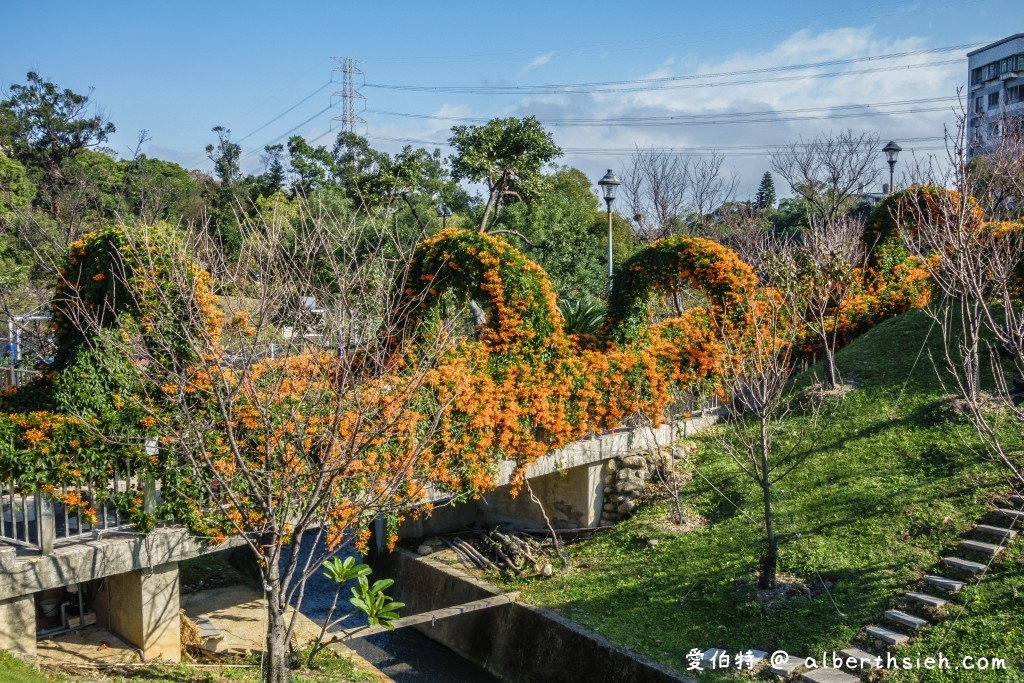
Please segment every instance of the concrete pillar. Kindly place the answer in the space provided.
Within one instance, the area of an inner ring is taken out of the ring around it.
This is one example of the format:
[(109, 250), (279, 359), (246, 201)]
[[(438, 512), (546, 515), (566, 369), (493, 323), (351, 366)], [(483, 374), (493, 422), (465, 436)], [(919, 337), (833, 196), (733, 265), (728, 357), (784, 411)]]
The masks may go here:
[(0, 600), (0, 650), (6, 650), (18, 655), (32, 658), (36, 656), (36, 611), (33, 593)]
[(129, 643), (141, 649), (145, 661), (161, 660), (172, 663), (179, 663), (181, 648), (179, 579), (177, 562), (171, 562), (156, 567), (114, 575), (107, 577), (105, 587), (96, 598), (97, 621)]
[[(594, 527), (599, 525), (603, 503), (603, 460), (584, 465), (530, 479), (531, 488), (543, 505), (546, 513), (555, 528), (571, 528)], [(508, 485), (483, 495), (478, 503), (478, 507), (488, 523), (501, 523), (528, 524), (537, 528), (544, 528), (544, 517), (523, 486), (516, 498), (511, 497)]]

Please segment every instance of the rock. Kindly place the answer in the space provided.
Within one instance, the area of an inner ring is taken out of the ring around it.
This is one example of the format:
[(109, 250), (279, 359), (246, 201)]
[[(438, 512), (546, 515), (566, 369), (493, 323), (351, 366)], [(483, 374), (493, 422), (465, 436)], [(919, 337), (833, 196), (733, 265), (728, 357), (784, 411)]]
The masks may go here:
[(621, 457), (623, 467), (633, 469), (642, 469), (646, 467), (646, 461), (643, 455), (629, 455)]
[(616, 476), (617, 481), (628, 481), (633, 478), (640, 476), (638, 471), (630, 469), (622, 469)]
[(645, 482), (641, 480), (632, 480), (630, 481), (624, 481), (617, 484), (616, 488), (620, 495), (623, 494), (631, 494), (639, 492), (645, 486)]
[(544, 564), (541, 570), (541, 574), (545, 577), (550, 577), (554, 574), (553, 567), (550, 563), (546, 563), (548, 564)]
[(615, 473), (619, 469), (617, 463), (615, 459), (611, 459), (606, 462), (605, 467), (606, 471), (610, 473)]
[(430, 545), (424, 543), (418, 547), (416, 551), (418, 555), (422, 556), (426, 556), (432, 554), (434, 550)]
[(605, 486), (602, 491), (606, 494), (610, 494), (614, 492), (614, 490), (615, 490), (613, 486)]
[(603, 510), (607, 512), (611, 512), (615, 510), (616, 506), (611, 503), (607, 503), (603, 505)]
[(624, 502), (626, 499), (626, 497), (620, 494), (614, 494), (609, 497), (609, 501), (616, 504)]
[(647, 545), (650, 547), (654, 547), (658, 546), (660, 542), (659, 539), (653, 538), (647, 540)]
[(617, 507), (616, 511), (620, 514), (629, 514), (635, 509), (636, 505), (634, 501), (630, 500), (626, 500), (621, 504)]
[(611, 474), (609, 474), (604, 477), (603, 481), (605, 485), (611, 484), (614, 480), (614, 476)]

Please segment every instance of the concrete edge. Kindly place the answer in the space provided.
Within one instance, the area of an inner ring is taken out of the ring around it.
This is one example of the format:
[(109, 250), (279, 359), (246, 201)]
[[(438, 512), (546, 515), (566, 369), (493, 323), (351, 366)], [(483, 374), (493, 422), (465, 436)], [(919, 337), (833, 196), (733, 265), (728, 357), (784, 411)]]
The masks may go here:
[[(603, 649), (630, 660), (660, 675), (664, 680), (682, 683), (697, 683), (693, 677), (677, 672), (646, 657), (610, 641), (602, 635), (592, 631), (548, 609), (517, 601), (509, 604), (508, 608), (525, 610), (540, 619), (552, 622)], [(404, 549), (398, 548), (392, 554), (399, 556), (403, 562), (425, 565), (444, 575), (448, 581), (466, 585), (490, 595), (502, 595), (506, 592), (483, 579), (467, 574), (458, 568), (428, 557), (421, 557)], [(435, 640), (436, 629), (413, 627)], [(500, 670), (491, 672), (503, 676)], [(442, 640), (437, 640), (444, 645), (449, 645)], [(396, 587), (400, 585), (396, 578)], [(388, 561), (386, 557), (381, 559)]]

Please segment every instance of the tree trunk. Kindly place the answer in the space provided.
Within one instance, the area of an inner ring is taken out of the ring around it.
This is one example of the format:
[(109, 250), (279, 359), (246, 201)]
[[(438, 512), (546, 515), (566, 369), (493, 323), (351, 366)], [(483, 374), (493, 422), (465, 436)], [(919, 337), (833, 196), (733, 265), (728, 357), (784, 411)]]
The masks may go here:
[(477, 330), (477, 338), (479, 338), (479, 331), (487, 324), (487, 319), (485, 311), (472, 298), (469, 302), (469, 307), (473, 320), (474, 325)]
[(823, 346), (824, 358), (823, 365), (824, 385), (825, 389), (830, 390), (835, 389), (840, 386), (841, 381), (835, 361), (835, 355), (833, 347), (827, 343)]
[(774, 529), (771, 495), (771, 484), (768, 455), (770, 446), (766, 426), (762, 420), (761, 431), (761, 486), (763, 494), (763, 501), (767, 544), (766, 551), (762, 558), (760, 575), (758, 585), (762, 589), (770, 589), (775, 587), (776, 580), (778, 553), (778, 544)]
[(265, 654), (262, 680), (266, 683), (288, 683), (292, 680), (289, 662), (288, 621), (286, 617), (282, 596), (282, 587), (280, 583), (279, 569), (272, 559), (265, 570), (265, 580), (270, 589), (266, 591), (267, 607), (267, 629), (265, 645)]

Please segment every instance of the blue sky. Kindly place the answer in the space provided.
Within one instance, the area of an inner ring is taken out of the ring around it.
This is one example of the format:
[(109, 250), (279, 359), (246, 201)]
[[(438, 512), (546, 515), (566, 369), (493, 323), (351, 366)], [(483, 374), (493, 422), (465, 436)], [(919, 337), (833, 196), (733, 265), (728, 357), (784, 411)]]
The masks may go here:
[[(752, 192), (766, 167), (765, 147), (847, 128), (877, 132), (883, 139), (912, 140), (904, 147), (922, 156), (937, 150), (957, 89), (966, 79), (966, 49), (922, 52), (989, 41), (1024, 31), (1024, 3), (1014, 0), (907, 2), (668, 2), (506, 3), (196, 2), (181, 0), (173, 3), (127, 2), (9, 2), (3, 13), (8, 30), (0, 44), (0, 87), (23, 81), (27, 69), (79, 92), (94, 86), (93, 99), (119, 129), (108, 145), (122, 156), (129, 153), (141, 128), (149, 131), (146, 153), (208, 170), (203, 148), (215, 138), (209, 128), (224, 124), (242, 143), (247, 171), (258, 170), (261, 147), (290, 131), (330, 143), (333, 116), (340, 116), (340, 74), (330, 83), (334, 55), (363, 59), (366, 133), (376, 147), (394, 152), (407, 140), (443, 142), (458, 119), (535, 114), (543, 120), (585, 119), (593, 125), (548, 127), (567, 152), (563, 160), (598, 178), (606, 167), (621, 167), (635, 145), (668, 147), (702, 155), (718, 148), (741, 179), (741, 194)], [(489, 87), (597, 83), (654, 78), (678, 80), (593, 88), (586, 92), (494, 93)], [(387, 90), (379, 85), (472, 86), (473, 92)], [(651, 125), (651, 117), (688, 117), (683, 125)], [(875, 105), (870, 109), (835, 109), (851, 105)], [(830, 64), (799, 69), (779, 68), (824, 63)]]

